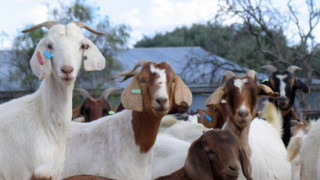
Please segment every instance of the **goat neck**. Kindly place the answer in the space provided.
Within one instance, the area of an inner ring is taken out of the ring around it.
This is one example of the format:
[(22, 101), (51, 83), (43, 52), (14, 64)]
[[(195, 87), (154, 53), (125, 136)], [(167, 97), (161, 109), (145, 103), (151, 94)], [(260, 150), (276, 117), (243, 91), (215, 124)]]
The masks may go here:
[(132, 116), (132, 125), (136, 144), (140, 147), (140, 152), (144, 153), (148, 152), (155, 142), (158, 131), (162, 117), (160, 116), (156, 116), (152, 113), (142, 112), (133, 111)]

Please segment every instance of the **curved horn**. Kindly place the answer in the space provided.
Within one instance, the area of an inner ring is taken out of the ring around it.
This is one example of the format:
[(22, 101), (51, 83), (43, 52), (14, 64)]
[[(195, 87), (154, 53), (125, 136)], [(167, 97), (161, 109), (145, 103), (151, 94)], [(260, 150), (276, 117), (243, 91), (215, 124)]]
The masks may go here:
[(82, 99), (86, 99), (90, 97), (91, 96), (89, 92), (82, 88), (76, 88), (73, 90), (77, 92), (84, 98)]
[(256, 72), (253, 70), (248, 70), (247, 72), (247, 76), (251, 78), (255, 81), (257, 81), (257, 79)]
[(91, 28), (84, 23), (80, 21), (74, 21), (73, 23), (77, 25), (81, 28), (84, 28), (89, 31), (93, 33), (101, 36), (105, 34), (104, 33), (96, 31)]
[(28, 29), (21, 31), (24, 33), (32, 31), (38, 29), (42, 27), (45, 27), (49, 29), (53, 26), (59, 24), (58, 22), (54, 21), (48, 21), (44, 22), (40, 24), (34, 26)]
[(299, 70), (303, 69), (297, 66), (292, 65), (288, 67), (287, 70), (287, 71), (292, 73), (293, 75), (296, 70)]
[(270, 74), (278, 70), (277, 69), (277, 68), (271, 65), (264, 65), (259, 68), (267, 70), (271, 73)]
[(235, 75), (232, 71), (229, 71), (225, 72), (225, 73), (222, 79), (222, 84), (227, 81), (233, 77), (235, 77)]
[(131, 71), (132, 72), (134, 72), (137, 68), (141, 66), (142, 68), (144, 64), (148, 62), (149, 61), (144, 60), (140, 60), (139, 62), (135, 64), (135, 65)]
[(112, 80), (116, 79), (123, 76), (123, 79), (118, 82), (123, 82), (129, 78), (133, 77), (134, 76), (141, 71), (137, 70), (133, 72), (129, 71), (127, 71), (121, 72), (113, 76), (111, 79)]
[(100, 97), (104, 98), (107, 102), (107, 100), (108, 96), (113, 92), (114, 92), (121, 89), (122, 88), (110, 88), (106, 89), (102, 92)]

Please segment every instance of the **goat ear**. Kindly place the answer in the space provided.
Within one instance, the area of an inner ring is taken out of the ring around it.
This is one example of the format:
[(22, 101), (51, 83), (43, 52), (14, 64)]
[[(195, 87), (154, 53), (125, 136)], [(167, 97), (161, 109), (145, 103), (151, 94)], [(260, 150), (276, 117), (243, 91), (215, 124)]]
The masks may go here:
[(190, 90), (181, 79), (180, 77), (176, 75), (176, 83), (174, 95), (175, 104), (178, 106), (180, 106), (184, 101), (189, 107), (192, 103), (192, 94)]
[(248, 180), (252, 180), (251, 174), (252, 172), (252, 167), (251, 162), (247, 153), (243, 148), (240, 148), (239, 151), (239, 157), (242, 169), (243, 174), (246, 178)]
[(310, 88), (304, 83), (300, 80), (296, 78), (296, 83), (295, 81), (296, 85), (297, 89), (298, 89), (305, 93), (309, 93), (310, 92)]
[(137, 76), (134, 76), (131, 81), (123, 91), (121, 95), (121, 101), (124, 108), (127, 109), (135, 111), (142, 112), (143, 108), (143, 104), (142, 93), (141, 87)]
[(44, 54), (45, 49), (46, 51), (46, 46), (45, 39), (42, 39), (38, 44), (31, 58), (30, 63), (31, 68), (33, 72), (40, 80), (47, 78), (51, 75), (52, 66), (51, 68), (51, 60), (45, 55)]
[(222, 98), (224, 94), (224, 87), (220, 87), (216, 89), (210, 96), (207, 100), (205, 104), (206, 106), (218, 104), (220, 103)]
[(269, 87), (263, 84), (256, 85), (258, 86), (258, 95), (261, 96), (266, 96), (271, 98), (275, 98), (279, 97), (279, 93), (272, 91), (273, 90)]
[(84, 69), (87, 71), (91, 71), (100, 70), (104, 69), (105, 65), (105, 59), (104, 57), (99, 50), (89, 39), (85, 38), (85, 40), (83, 46), (83, 53), (82, 58), (84, 61)]
[(215, 110), (215, 105), (210, 105), (210, 107), (207, 107), (207, 108), (203, 114), (202, 113), (201, 121), (204, 126), (208, 128), (215, 128), (215, 127), (217, 123), (217, 116)]
[(213, 175), (211, 166), (209, 160), (205, 151), (201, 143), (201, 138), (199, 138), (191, 144), (185, 163), (185, 169), (191, 179), (199, 179), (200, 176), (202, 180), (211, 180), (213, 179)]
[(72, 114), (72, 119), (73, 119), (80, 116), (82, 108), (82, 104), (79, 104), (79, 105), (74, 108), (73, 107)]

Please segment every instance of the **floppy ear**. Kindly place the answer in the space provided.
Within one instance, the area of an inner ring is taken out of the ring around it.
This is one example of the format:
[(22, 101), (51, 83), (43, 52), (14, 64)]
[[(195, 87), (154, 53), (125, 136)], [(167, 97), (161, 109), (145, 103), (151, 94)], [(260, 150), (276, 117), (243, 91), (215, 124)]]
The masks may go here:
[(207, 108), (203, 114), (202, 113), (201, 121), (204, 126), (208, 128), (215, 128), (215, 127), (217, 123), (217, 115), (215, 109), (216, 108), (215, 105), (212, 105), (208, 107)]
[(220, 87), (216, 89), (207, 100), (205, 104), (206, 106), (218, 104), (220, 103), (222, 98), (224, 94), (224, 87)]
[(259, 84), (258, 86), (257, 84), (258, 94), (260, 96), (266, 96), (272, 98), (277, 98), (279, 97), (279, 93), (277, 92), (273, 92), (271, 88), (263, 84)]
[(187, 173), (189, 175), (191, 179), (198, 179), (201, 177), (202, 180), (211, 180), (213, 179), (213, 175), (211, 166), (209, 160), (205, 151), (201, 143), (201, 137), (192, 143), (189, 149), (189, 150), (186, 161), (185, 162), (185, 166), (184, 166)]
[(137, 76), (134, 76), (131, 81), (123, 91), (121, 95), (121, 101), (124, 108), (127, 109), (135, 111), (142, 112), (143, 108), (143, 104), (142, 93), (141, 87)]
[(239, 157), (240, 161), (243, 174), (246, 178), (248, 180), (252, 180), (251, 174), (252, 172), (252, 167), (251, 162), (249, 158), (247, 153), (246, 152), (243, 148), (240, 148), (239, 151)]
[(99, 50), (89, 39), (85, 38), (83, 52), (82, 58), (84, 61), (84, 69), (87, 71), (91, 71), (100, 70), (104, 69), (105, 65), (105, 59), (104, 57)]
[(192, 94), (190, 90), (180, 78), (180, 77), (176, 75), (176, 82), (174, 96), (175, 104), (178, 106), (180, 106), (182, 102), (185, 102), (189, 107), (192, 103)]
[(41, 80), (49, 77), (50, 76), (52, 67), (51, 66), (51, 61), (44, 53), (45, 49), (48, 53), (50, 51), (46, 50), (46, 39), (42, 39), (38, 44), (31, 58), (30, 62), (31, 68), (34, 74)]
[(79, 104), (79, 105), (74, 108), (73, 107), (72, 114), (72, 119), (77, 117), (80, 116), (82, 108), (82, 104)]
[(301, 90), (303, 93), (309, 93), (310, 92), (310, 88), (304, 83), (300, 80), (296, 78), (296, 85), (297, 89)]

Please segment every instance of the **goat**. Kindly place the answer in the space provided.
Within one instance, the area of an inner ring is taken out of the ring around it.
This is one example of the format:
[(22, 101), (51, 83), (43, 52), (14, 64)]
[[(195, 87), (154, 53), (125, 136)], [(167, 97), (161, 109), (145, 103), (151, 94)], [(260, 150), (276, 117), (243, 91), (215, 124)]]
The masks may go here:
[[(255, 82), (256, 80), (255, 71), (249, 69), (247, 76), (239, 77), (235, 76), (232, 72), (228, 71), (223, 78), (226, 82), (225, 86), (219, 88), (210, 96), (206, 102), (206, 106), (219, 104), (223, 98), (226, 102), (226, 111), (229, 112), (223, 129), (229, 130), (235, 134), (240, 140), (241, 149), (247, 153), (250, 158), (251, 162), (248, 169), (250, 171), (252, 163), (252, 179), (286, 179), (290, 178), (290, 164), (286, 159), (287, 153), (278, 130), (272, 124), (262, 119), (256, 117), (257, 113), (257, 107), (258, 97), (262, 96), (266, 96), (270, 98), (278, 98), (278, 93), (271, 90), (268, 86), (261, 84), (257, 85)], [(276, 111), (276, 108), (273, 108), (274, 114), (279, 115), (271, 120), (280, 121), (281, 117)], [(239, 179), (243, 179), (242, 173)]]
[(291, 173), (292, 180), (300, 180), (301, 163), (300, 150), (301, 145), (303, 138), (305, 138), (307, 135), (309, 129), (312, 125), (315, 122), (313, 121), (309, 122), (311, 123), (305, 123), (307, 122), (301, 123), (303, 122), (297, 122), (297, 124), (291, 128), (292, 136), (290, 140), (289, 144), (287, 148), (288, 152), (288, 159), (291, 163), (292, 175)]
[(72, 119), (82, 116), (84, 117), (84, 122), (90, 122), (104, 116), (114, 114), (114, 107), (110, 106), (107, 100), (109, 95), (113, 92), (121, 89), (119, 88), (109, 88), (105, 90), (102, 92), (100, 97), (96, 99), (92, 98), (89, 92), (84, 89), (80, 88), (76, 88), (75, 91), (79, 92), (83, 98), (84, 99), (83, 103), (79, 105), (73, 109)]
[(168, 63), (164, 62), (157, 64), (150, 62), (145, 62), (142, 66), (142, 70), (136, 74), (121, 94), (121, 100), (125, 109), (113, 115), (104, 117), (89, 123), (80, 123), (72, 122), (70, 130), (68, 134), (67, 142), (65, 166), (63, 177), (67, 177), (79, 174), (92, 174), (115, 179), (151, 179), (152, 149), (156, 139), (161, 118), (167, 114), (171, 109), (173, 103), (191, 105), (192, 99), (192, 95), (189, 89), (183, 82), (174, 72)]
[(301, 166), (300, 177), (301, 180), (309, 180), (320, 179), (320, 173), (319, 169), (320, 165), (320, 156), (319, 158), (320, 150), (320, 144), (319, 140), (320, 134), (320, 120), (318, 119), (313, 123), (311, 120), (309, 129), (306, 135), (305, 134), (301, 140), (300, 140), (301, 145), (300, 150)]
[(75, 80), (81, 66), (82, 59), (86, 59), (83, 66), (87, 70), (100, 70), (104, 68), (105, 64), (105, 59), (94, 44), (88, 39), (84, 37), (81, 31), (82, 27), (96, 34), (102, 34), (93, 30), (81, 22), (75, 22), (64, 25), (60, 25), (56, 22), (52, 21), (48, 21), (35, 26), (23, 31), (24, 33), (29, 32), (42, 27), (47, 27), (49, 30), (47, 37), (41, 39), (36, 48), (30, 61), (30, 63), (33, 73), (42, 80), (41, 84), (37, 91), (32, 94), (4, 103), (0, 105), (0, 179), (3, 180), (18, 180), (29, 179), (33, 175), (35, 179), (48, 178), (54, 180), (59, 178), (63, 168), (67, 132), (70, 125), (72, 113), (72, 94)]
[(291, 118), (298, 120), (299, 119), (292, 107), (293, 107), (295, 98), (295, 94), (296, 90), (300, 90), (304, 93), (308, 93), (310, 90), (308, 86), (296, 77), (294, 75), (294, 71), (302, 69), (297, 66), (289, 66), (286, 71), (281, 72), (274, 67), (270, 65), (266, 65), (261, 67), (268, 70), (271, 73), (268, 80), (263, 81), (263, 84), (268, 85), (274, 92), (278, 92), (280, 94), (279, 98), (275, 99), (269, 99), (269, 101), (274, 103), (281, 112), (283, 117), (283, 134), (282, 139), (286, 147), (290, 141), (291, 131), (290, 132), (291, 126), (290, 122)]
[(157, 180), (193, 180), (201, 178), (201, 179), (206, 180), (218, 179), (225, 180), (237, 179), (238, 175), (239, 175), (240, 165), (241, 164), (242, 169), (247, 179), (252, 179), (250, 174), (248, 174), (249, 170), (245, 170), (248, 168), (249, 158), (245, 152), (240, 150), (240, 146), (239, 139), (233, 134), (228, 131), (216, 129), (207, 131), (190, 146), (184, 167), (173, 173), (169, 175), (162, 177), (157, 178)]

